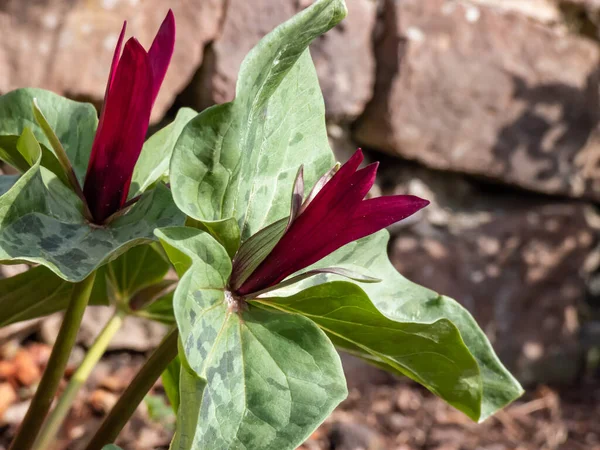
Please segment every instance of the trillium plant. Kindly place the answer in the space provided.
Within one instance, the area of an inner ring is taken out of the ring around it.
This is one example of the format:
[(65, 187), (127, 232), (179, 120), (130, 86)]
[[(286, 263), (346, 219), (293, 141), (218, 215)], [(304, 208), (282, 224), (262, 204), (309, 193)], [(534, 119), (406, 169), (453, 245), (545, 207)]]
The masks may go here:
[[(124, 43), (125, 25), (116, 46), (99, 120), (94, 107), (39, 89), (20, 89), (0, 96), (0, 158), (19, 173), (0, 176), (0, 262), (30, 264), (28, 271), (0, 281), (0, 327), (64, 310), (64, 318), (47, 367), (27, 413), (12, 442), (11, 450), (49, 449), (78, 392), (128, 314), (162, 322), (170, 329), (88, 443), (87, 450), (113, 448), (118, 434), (160, 376), (177, 420), (171, 450), (293, 449), (300, 445), (348, 394), (338, 351), (349, 353), (383, 369), (418, 382), (475, 421), (482, 421), (521, 395), (523, 389), (498, 360), (490, 344), (469, 313), (454, 300), (417, 285), (399, 275), (387, 259), (387, 227), (425, 208), (429, 201), (414, 196), (399, 195), (365, 199), (376, 178), (377, 164), (362, 167), (363, 155), (360, 149), (344, 164), (336, 163), (328, 144), (323, 100), (308, 47), (311, 41), (339, 23), (347, 13), (343, 0), (318, 0), (264, 37), (246, 57), (239, 72), (235, 100), (197, 112), (185, 107), (172, 122), (146, 140), (151, 111), (175, 48), (175, 18), (169, 10), (148, 52), (132, 37)], [(113, 314), (63, 391), (58, 390), (86, 306), (94, 304), (112, 308)]]

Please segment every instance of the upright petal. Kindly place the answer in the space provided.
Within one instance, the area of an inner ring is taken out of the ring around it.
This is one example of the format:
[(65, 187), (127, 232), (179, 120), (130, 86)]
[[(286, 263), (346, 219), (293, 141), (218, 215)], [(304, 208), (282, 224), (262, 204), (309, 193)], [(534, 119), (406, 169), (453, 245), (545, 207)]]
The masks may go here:
[(390, 225), (411, 215), (426, 206), (429, 202), (414, 196), (405, 195), (384, 197), (363, 201), (365, 196), (374, 183), (378, 164), (372, 164), (360, 170), (357, 170), (363, 158), (360, 148), (322, 188), (315, 197), (305, 208), (270, 253), (238, 290), (239, 294), (246, 295), (273, 286), (295, 272), (309, 266), (348, 243), (374, 233)]
[(175, 20), (171, 9), (169, 10), (166, 17), (161, 25), (148, 53), (153, 73), (152, 101), (154, 102), (156, 98), (167, 71), (174, 50), (176, 31)]
[(126, 199), (134, 167), (141, 151), (148, 126), (153, 99), (147, 94), (153, 90), (153, 74), (148, 54), (136, 39), (131, 38), (124, 47), (123, 54), (118, 62), (103, 109), (102, 122), (96, 133), (84, 186), (84, 193), (92, 214), (97, 222), (101, 222), (121, 207)]
[[(104, 101), (101, 110), (100, 117), (96, 134), (100, 133), (104, 123), (105, 107), (118, 65), (121, 53), (122, 44), (126, 30), (127, 22), (125, 21), (124, 23), (116, 44), (106, 86), (105, 91)], [(97, 147), (93, 146), (92, 151), (90, 158), (90, 162), (94, 157), (94, 151)]]
[(122, 44), (126, 30), (127, 23), (128, 22), (124, 21), (114, 52), (109, 74), (109, 76), (106, 87), (104, 101), (105, 103), (108, 97), (108, 93), (112, 85), (117, 68), (121, 53)]
[[(351, 218), (375, 180), (377, 165), (373, 164), (352, 174), (345, 164), (332, 179), (321, 191), (296, 220), (264, 261), (246, 281), (239, 290), (239, 294), (247, 294), (274, 285), (293, 273), (312, 264), (337, 249), (336, 242), (343, 236)], [(354, 171), (361, 162), (354, 158), (349, 165)]]

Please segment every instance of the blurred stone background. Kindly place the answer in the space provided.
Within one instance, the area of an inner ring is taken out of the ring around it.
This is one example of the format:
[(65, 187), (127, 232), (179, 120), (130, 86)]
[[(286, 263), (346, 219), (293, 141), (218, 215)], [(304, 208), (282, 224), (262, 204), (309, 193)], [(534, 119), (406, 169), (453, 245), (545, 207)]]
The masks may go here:
[[(504, 361), (524, 383), (573, 383), (581, 377), (600, 338), (600, 255), (598, 243), (600, 188), (600, 44), (599, 40), (600, 0), (347, 0), (350, 15), (343, 23), (311, 46), (325, 99), (331, 143), (342, 162), (360, 145), (371, 160), (382, 160), (379, 181), (372, 194), (413, 193), (433, 201), (421, 215), (394, 228), (389, 251), (395, 266), (410, 279), (456, 298), (471, 310)], [(168, 122), (182, 105), (200, 110), (233, 98), (237, 73), (244, 55), (265, 33), (309, 4), (309, 0), (0, 0), (0, 93), (24, 86), (41, 87), (100, 106), (114, 46), (124, 17), (128, 20), (128, 34), (135, 34), (147, 48), (168, 7), (174, 9), (179, 32), (174, 58), (152, 116), (157, 127)]]

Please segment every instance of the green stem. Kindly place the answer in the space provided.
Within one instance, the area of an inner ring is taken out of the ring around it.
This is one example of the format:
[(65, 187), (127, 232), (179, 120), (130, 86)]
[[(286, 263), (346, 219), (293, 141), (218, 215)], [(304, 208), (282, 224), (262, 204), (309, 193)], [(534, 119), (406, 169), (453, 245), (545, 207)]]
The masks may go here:
[(35, 450), (45, 450), (51, 447), (51, 443), (54, 439), (64, 419), (68, 413), (76, 397), (78, 392), (87, 380), (93, 369), (105, 352), (112, 339), (122, 326), (125, 315), (124, 311), (117, 309), (98, 336), (93, 344), (89, 349), (81, 364), (73, 375), (55, 407), (51, 412), (46, 421), (34, 446)]
[(163, 340), (157, 349), (151, 355), (122, 395), (87, 445), (86, 450), (101, 450), (103, 446), (114, 442), (120, 432), (132, 415), (137, 407), (169, 364), (176, 357), (178, 350), (178, 332), (175, 327)]
[(78, 330), (93, 287), (95, 276), (95, 271), (81, 282), (76, 284), (73, 289), (69, 305), (65, 313), (64, 318), (46, 368), (26, 415), (20, 426), (15, 438), (10, 445), (9, 450), (30, 450), (38, 434), (50, 407), (63, 375), (72, 349), (75, 343)]

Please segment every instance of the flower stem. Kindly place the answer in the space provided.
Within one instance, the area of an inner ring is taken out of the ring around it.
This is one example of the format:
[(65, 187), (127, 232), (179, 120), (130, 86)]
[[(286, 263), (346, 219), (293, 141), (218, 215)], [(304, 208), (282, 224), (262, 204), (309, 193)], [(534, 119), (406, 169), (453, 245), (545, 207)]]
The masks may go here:
[(20, 426), (15, 438), (10, 445), (9, 450), (30, 450), (38, 434), (49, 409), (65, 370), (72, 348), (75, 343), (78, 330), (94, 284), (95, 271), (84, 280), (74, 286), (69, 305), (65, 313), (64, 318), (46, 368), (26, 415)]
[(86, 450), (101, 450), (103, 446), (114, 442), (120, 432), (132, 415), (137, 407), (162, 373), (178, 353), (178, 332), (175, 327), (163, 340), (157, 349), (151, 355), (122, 395), (87, 445)]
[(85, 357), (80, 365), (71, 378), (65, 390), (59, 399), (55, 407), (51, 412), (46, 421), (34, 446), (35, 450), (45, 450), (51, 447), (51, 442), (55, 437), (64, 419), (68, 413), (76, 397), (78, 392), (87, 380), (93, 369), (105, 352), (112, 339), (121, 327), (126, 313), (118, 308), (98, 336), (93, 344), (89, 349)]

